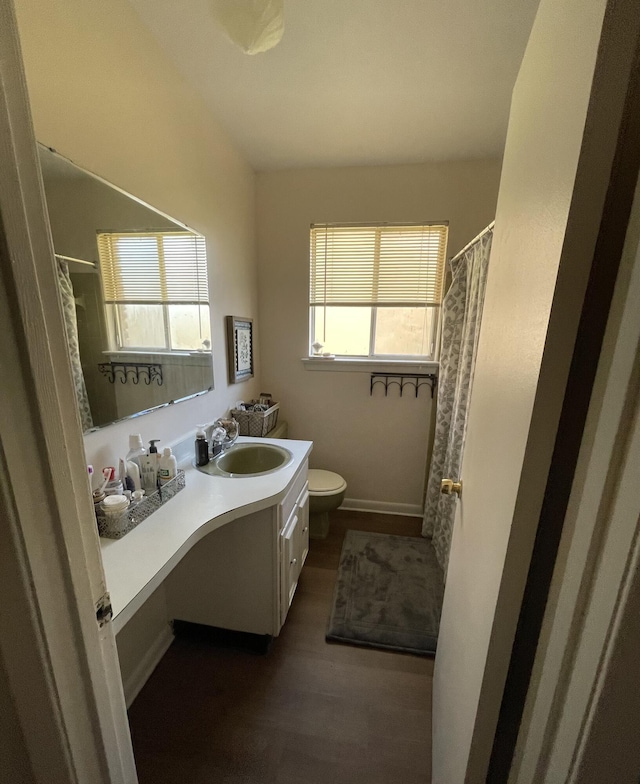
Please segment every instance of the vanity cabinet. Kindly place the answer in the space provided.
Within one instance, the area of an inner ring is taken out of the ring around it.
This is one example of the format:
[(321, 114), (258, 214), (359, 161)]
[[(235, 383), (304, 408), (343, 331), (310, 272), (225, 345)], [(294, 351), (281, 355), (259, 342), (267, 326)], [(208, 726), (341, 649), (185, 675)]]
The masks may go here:
[(278, 504), (240, 517), (208, 534), (191, 549), (166, 578), (165, 589), (170, 618), (256, 634), (277, 636), (286, 618), (308, 550), (309, 525), (308, 464), (305, 460), (290, 482), (284, 499)]

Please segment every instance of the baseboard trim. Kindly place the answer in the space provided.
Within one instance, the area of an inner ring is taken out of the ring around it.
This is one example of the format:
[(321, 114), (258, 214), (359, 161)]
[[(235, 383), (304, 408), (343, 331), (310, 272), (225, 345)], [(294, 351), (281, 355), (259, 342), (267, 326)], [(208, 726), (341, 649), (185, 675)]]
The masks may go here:
[(161, 632), (142, 658), (130, 675), (123, 683), (123, 687), (127, 709), (129, 708), (164, 655), (174, 639), (173, 629), (168, 625)]
[(359, 499), (345, 498), (340, 508), (341, 510), (374, 512), (381, 514), (389, 514), (416, 517), (423, 517), (422, 507), (417, 504), (409, 504)]

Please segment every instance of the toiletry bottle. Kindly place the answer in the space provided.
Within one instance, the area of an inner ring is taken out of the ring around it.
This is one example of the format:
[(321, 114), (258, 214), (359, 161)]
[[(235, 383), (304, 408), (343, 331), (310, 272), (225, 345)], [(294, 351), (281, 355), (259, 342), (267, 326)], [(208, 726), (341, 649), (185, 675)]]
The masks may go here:
[(125, 514), (129, 506), (129, 500), (123, 495), (112, 495), (106, 497), (101, 504), (102, 517), (104, 522), (104, 529), (99, 524), (99, 533), (118, 537), (124, 535), (127, 531), (129, 520)]
[[(141, 434), (131, 434), (129, 437), (129, 451), (126, 456), (125, 461), (125, 467), (126, 475), (134, 485), (133, 490), (138, 490), (142, 488), (141, 475), (141, 459), (147, 455), (146, 450), (143, 445)], [(128, 487), (131, 482), (126, 482)]]
[(140, 434), (131, 434), (129, 437), (129, 451), (126, 457), (127, 460), (133, 460), (138, 461), (139, 457), (146, 455), (146, 449), (144, 448), (142, 438)]
[(142, 489), (141, 473), (138, 463), (132, 460), (126, 460), (126, 487), (132, 491), (138, 490)]
[(126, 464), (124, 459), (120, 458), (119, 463), (118, 475), (121, 482), (123, 486), (123, 490), (128, 490), (132, 491), (136, 488), (133, 485), (133, 480), (128, 476), (126, 468)]
[(142, 473), (141, 477), (143, 488), (148, 495), (156, 490), (158, 467), (158, 456), (156, 442), (160, 439), (154, 439), (149, 442), (150, 444), (148, 454), (140, 458)]
[(103, 473), (108, 480), (104, 489), (105, 495), (122, 495), (123, 489), (122, 481), (116, 477), (116, 468), (110, 466), (103, 469)]
[(203, 466), (209, 463), (209, 447), (206, 439), (206, 435), (203, 429), (198, 429), (196, 434), (195, 449), (195, 462), (196, 466)]
[(92, 496), (94, 507), (94, 512), (97, 518), (99, 513), (102, 508), (101, 503), (106, 497), (105, 492), (102, 490), (98, 489), (92, 492)]
[(121, 515), (129, 506), (129, 500), (123, 495), (113, 495), (111, 496), (107, 496), (102, 502), (102, 511), (109, 517), (116, 519), (118, 519)]
[(163, 451), (163, 455), (160, 460), (159, 467), (159, 479), (161, 484), (165, 484), (172, 479), (176, 477), (177, 471), (177, 462), (175, 456), (173, 456), (171, 448), (166, 447)]

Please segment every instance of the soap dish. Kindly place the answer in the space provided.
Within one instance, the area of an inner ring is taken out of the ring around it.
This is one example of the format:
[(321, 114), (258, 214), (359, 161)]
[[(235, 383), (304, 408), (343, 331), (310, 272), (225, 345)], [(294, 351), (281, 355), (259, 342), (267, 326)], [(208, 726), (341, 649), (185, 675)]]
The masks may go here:
[(137, 526), (185, 487), (185, 471), (178, 469), (176, 477), (163, 484), (158, 490), (145, 497), (139, 502), (131, 505), (118, 518), (105, 515), (103, 511), (99, 510), (96, 515), (98, 526), (99, 536), (114, 539), (120, 539)]

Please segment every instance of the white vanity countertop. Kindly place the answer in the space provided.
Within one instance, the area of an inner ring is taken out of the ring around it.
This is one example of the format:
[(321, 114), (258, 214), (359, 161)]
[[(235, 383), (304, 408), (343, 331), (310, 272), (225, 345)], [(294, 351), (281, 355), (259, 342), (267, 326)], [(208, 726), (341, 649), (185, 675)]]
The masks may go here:
[(241, 437), (237, 443), (272, 443), (288, 449), (294, 456), (291, 464), (271, 474), (244, 478), (225, 478), (202, 473), (189, 463), (181, 466), (186, 472), (186, 487), (120, 540), (101, 538), (100, 542), (107, 587), (111, 597), (114, 631), (118, 632), (129, 620), (187, 552), (204, 536), (236, 518), (277, 504), (285, 497), (287, 488), (312, 449), (314, 442)]

